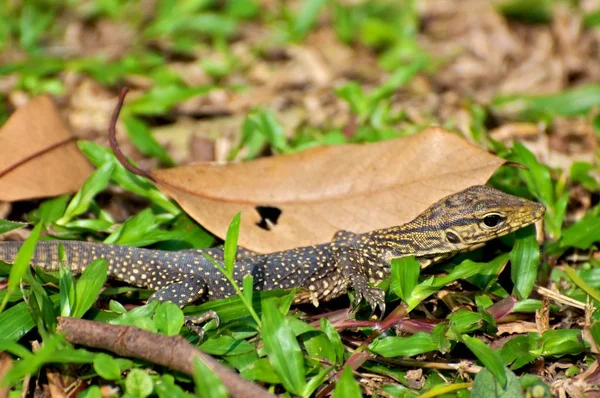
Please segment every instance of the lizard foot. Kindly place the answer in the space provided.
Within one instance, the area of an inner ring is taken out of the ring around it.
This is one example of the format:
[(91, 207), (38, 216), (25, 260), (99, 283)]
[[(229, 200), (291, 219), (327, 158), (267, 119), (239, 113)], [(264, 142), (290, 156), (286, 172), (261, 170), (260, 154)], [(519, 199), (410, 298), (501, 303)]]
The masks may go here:
[(371, 317), (378, 308), (380, 311), (382, 316), (384, 315), (386, 307), (385, 298), (385, 292), (378, 288), (367, 288), (359, 292), (360, 291), (356, 291), (357, 303), (363, 298), (372, 308)]
[(218, 314), (214, 310), (209, 310), (197, 316), (186, 316), (184, 322), (185, 327), (199, 336), (199, 341), (202, 341), (204, 336), (204, 331), (202, 327), (204, 324), (214, 319), (218, 328), (220, 321)]

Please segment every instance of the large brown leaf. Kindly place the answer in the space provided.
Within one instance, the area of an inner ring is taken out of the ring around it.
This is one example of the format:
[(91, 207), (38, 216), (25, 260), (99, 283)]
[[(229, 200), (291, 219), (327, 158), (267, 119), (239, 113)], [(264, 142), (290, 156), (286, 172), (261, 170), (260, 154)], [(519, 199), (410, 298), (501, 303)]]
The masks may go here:
[(12, 201), (53, 196), (77, 191), (93, 169), (79, 150), (70, 132), (65, 126), (51, 100), (46, 95), (33, 99), (15, 112), (0, 130), (0, 201)]
[[(161, 189), (176, 200), (188, 214), (216, 235), (223, 238), (231, 220), (238, 211), (243, 212), (239, 242), (240, 246), (260, 252), (269, 252), (326, 242), (339, 230), (362, 232), (401, 224), (409, 221), (434, 202), (445, 196), (476, 184), (483, 184), (504, 161), (466, 142), (460, 138), (440, 128), (430, 128), (420, 134), (388, 141), (370, 144), (354, 144), (316, 148), (292, 155), (264, 158), (251, 162), (222, 165), (208, 164), (193, 165), (151, 172)], [(257, 207), (274, 207), (282, 212), (274, 224), (266, 228)]]

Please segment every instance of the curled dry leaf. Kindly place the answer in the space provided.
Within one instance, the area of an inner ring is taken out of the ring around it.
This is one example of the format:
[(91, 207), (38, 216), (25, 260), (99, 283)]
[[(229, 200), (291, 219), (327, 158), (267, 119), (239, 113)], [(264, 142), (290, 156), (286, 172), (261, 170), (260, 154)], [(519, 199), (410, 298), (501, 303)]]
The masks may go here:
[(483, 184), (504, 161), (468, 143), (455, 135), (440, 128), (430, 128), (420, 134), (383, 142), (368, 144), (353, 144), (315, 148), (296, 154), (265, 158), (250, 162), (221, 165), (211, 164), (200, 164), (150, 172), (160, 189), (175, 199), (190, 216), (219, 237), (224, 238), (230, 221), (237, 212), (242, 212), (239, 246), (264, 253), (330, 241), (337, 230), (347, 230), (358, 233), (402, 224), (412, 219), (430, 205), (443, 197), (473, 185)]
[(33, 99), (15, 112), (0, 130), (0, 200), (11, 201), (54, 196), (77, 191), (93, 169), (79, 150), (70, 132), (66, 127), (49, 97), (41, 96)]

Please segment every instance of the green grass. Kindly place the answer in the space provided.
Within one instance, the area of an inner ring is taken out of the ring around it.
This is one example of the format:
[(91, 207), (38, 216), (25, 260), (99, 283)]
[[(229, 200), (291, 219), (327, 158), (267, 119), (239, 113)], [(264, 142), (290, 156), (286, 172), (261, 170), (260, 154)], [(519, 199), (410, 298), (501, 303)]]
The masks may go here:
[[(276, 112), (262, 106), (248, 111), (240, 131), (240, 144), (229, 154), (232, 159), (242, 152), (247, 161), (269, 150), (273, 154), (296, 152), (317, 145), (376, 141), (414, 133), (422, 128), (393, 106), (393, 96), (413, 82), (417, 74), (433, 74), (444, 61), (422, 51), (416, 37), (419, 25), (416, 2), (331, 2), (308, 0), (263, 10), (257, 1), (159, 1), (149, 20), (141, 14), (139, 1), (95, 0), (83, 4), (37, 0), (0, 6), (0, 50), (17, 51), (25, 56), (0, 66), (0, 76), (14, 76), (16, 89), (32, 95), (47, 93), (60, 97), (68, 96), (64, 73), (79, 73), (113, 90), (133, 76), (142, 76), (152, 84), (144, 94), (128, 102), (122, 113), (125, 129), (140, 152), (167, 167), (175, 162), (153, 137), (154, 118), (171, 119), (173, 109), (188, 99), (208, 95), (214, 90), (247, 90), (233, 78), (249, 68), (234, 50), (237, 38), (246, 26), (259, 26), (271, 32), (271, 42), (251, 48), (253, 57), (259, 61), (269, 46), (301, 45), (313, 31), (328, 23), (340, 42), (370, 50), (386, 76), (378, 86), (364, 87), (359, 81), (346, 81), (331, 90), (356, 120), (355, 133), (350, 137), (342, 132), (346, 125), (300, 126), (290, 138)], [(329, 318), (321, 318), (317, 327), (300, 317), (301, 313), (292, 306), (292, 292), (241, 292), (232, 298), (179, 309), (171, 303), (126, 307), (150, 296), (148, 291), (131, 287), (113, 287), (102, 291), (107, 265), (95, 261), (77, 281), (65, 268), (58, 273), (29, 272), (26, 263), (41, 229), (52, 232), (42, 238), (83, 239), (171, 250), (210, 247), (217, 241), (149, 182), (126, 171), (106, 148), (90, 141), (80, 141), (79, 148), (97, 168), (77, 194), (42, 201), (23, 218), (37, 227), (13, 267), (0, 266), (0, 281), (8, 278), (8, 288), (0, 291), (0, 351), (8, 352), (15, 362), (5, 379), (12, 397), (20, 395), (24, 376), (40, 377), (45, 366), (87, 381), (90, 385), (81, 396), (99, 397), (101, 384), (116, 386), (126, 396), (223, 396), (222, 386), (217, 377), (197, 362), (193, 379), (151, 364), (72, 346), (56, 333), (56, 316), (60, 314), (141, 328), (166, 335), (180, 335), (250, 379), (275, 392), (310, 397), (334, 371), (340, 371), (356, 346), (373, 331), (367, 324), (358, 331), (336, 330)], [(533, 293), (536, 283), (552, 282), (562, 294), (583, 304), (589, 301), (599, 307), (600, 262), (594, 255), (568, 267), (555, 267), (572, 253), (594, 253), (600, 240), (600, 208), (596, 202), (575, 220), (570, 218), (569, 198), (580, 189), (597, 196), (600, 191), (598, 162), (577, 162), (568, 170), (555, 169), (541, 162), (520, 142), (509, 148), (489, 137), (488, 113), (504, 115), (510, 121), (550, 122), (556, 118), (589, 118), (599, 134), (597, 111), (600, 101), (597, 83), (546, 96), (498, 96), (489, 105), (473, 103), (465, 106), (471, 117), (470, 140), (526, 168), (502, 167), (489, 182), (502, 190), (541, 202), (548, 208), (543, 225), (546, 241), (540, 246), (531, 227), (497, 241), (495, 252), (486, 248), (460, 256), (435, 267), (436, 277), (409, 258), (392, 262), (392, 275), (384, 284), (389, 310), (401, 304), (417, 319), (436, 306), (437, 325), (414, 320), (410, 334), (390, 330), (367, 346), (374, 357), (356, 371), (382, 376), (381, 390), (400, 397), (432, 396), (465, 397), (471, 387), (473, 396), (516, 396), (518, 390), (549, 392), (541, 378), (533, 374), (531, 363), (543, 359), (548, 366), (560, 359), (574, 364), (565, 374), (572, 376), (580, 371), (576, 364), (593, 362), (590, 343), (600, 344), (600, 312), (590, 311), (586, 335), (580, 327), (565, 328), (523, 333), (495, 349), (481, 340), (493, 341), (498, 327), (495, 316), (507, 308), (531, 321), (544, 304)], [(46, 47), (61, 37), (60, 17), (87, 22), (107, 21), (125, 24), (137, 33), (128, 53), (117, 59), (73, 55), (59, 58)], [(470, 380), (461, 380), (456, 370), (423, 368), (422, 387), (416, 386), (408, 371), (414, 368), (393, 361), (408, 358), (443, 363), (470, 360), (485, 369)], [(102, 207), (101, 195), (114, 186), (144, 201), (144, 208), (122, 223)], [(183, 76), (168, 67), (172, 58), (194, 59), (210, 77), (210, 83), (196, 88), (187, 85)], [(521, 20), (547, 23), (553, 0), (530, 12), (524, 11), (529, 1), (510, 1), (498, 10)], [(192, 315), (217, 310), (223, 323), (217, 329), (213, 321), (205, 326), (204, 342), (182, 327), (184, 315)], [(333, 391), (334, 397), (360, 397), (359, 378), (346, 367)], [(225, 275), (231, 276), (239, 225), (235, 218), (225, 243)], [(450, 313), (437, 294), (459, 282), (464, 289), (451, 298), (470, 304)], [(1, 234), (26, 225), (0, 221)], [(553, 302), (549, 309), (556, 320), (566, 315)], [(218, 57), (198, 60), (197, 53), (207, 49)], [(586, 24), (595, 26), (598, 12), (587, 13)], [(365, 320), (370, 310), (362, 304), (356, 318)], [(30, 350), (32, 339), (41, 342), (40, 350)], [(2, 105), (0, 121), (9, 115)], [(105, 306), (95, 307), (97, 297)]]

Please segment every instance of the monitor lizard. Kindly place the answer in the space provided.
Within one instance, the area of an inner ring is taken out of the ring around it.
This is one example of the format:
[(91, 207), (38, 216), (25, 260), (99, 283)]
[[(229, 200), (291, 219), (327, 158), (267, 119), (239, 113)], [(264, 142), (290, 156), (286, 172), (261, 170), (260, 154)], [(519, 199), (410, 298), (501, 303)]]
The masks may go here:
[[(403, 225), (362, 233), (338, 232), (331, 242), (268, 254), (258, 254), (242, 249), (238, 252), (233, 277), (240, 285), (245, 275), (253, 275), (254, 290), (267, 290), (301, 288), (296, 298), (297, 303), (326, 301), (342, 295), (350, 288), (354, 289), (358, 300), (365, 299), (373, 309), (385, 310), (384, 292), (373, 285), (385, 279), (389, 274), (392, 259), (413, 256), (424, 266), (482, 246), (485, 242), (531, 224), (542, 218), (545, 212), (544, 205), (511, 195), (487, 186), (473, 186), (446, 197), (433, 204), (413, 220)], [(216, 248), (175, 251), (164, 251), (80, 241), (39, 241), (30, 264), (48, 271), (57, 271), (59, 267), (58, 246), (62, 242), (68, 264), (73, 273), (78, 274), (93, 260), (103, 258), (108, 262), (108, 277), (139, 287), (155, 290), (149, 300), (170, 301), (181, 307), (194, 302), (227, 298), (237, 293), (225, 277), (203, 254), (213, 257), (217, 262), (223, 263), (223, 249)], [(22, 243), (14, 241), (0, 242), (0, 261), (13, 263)]]

